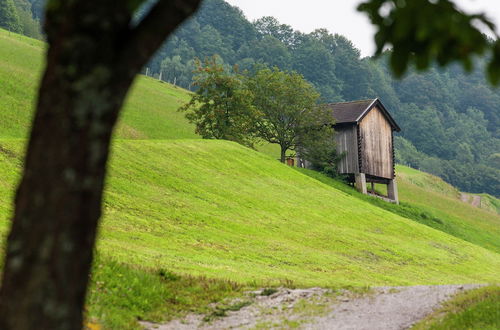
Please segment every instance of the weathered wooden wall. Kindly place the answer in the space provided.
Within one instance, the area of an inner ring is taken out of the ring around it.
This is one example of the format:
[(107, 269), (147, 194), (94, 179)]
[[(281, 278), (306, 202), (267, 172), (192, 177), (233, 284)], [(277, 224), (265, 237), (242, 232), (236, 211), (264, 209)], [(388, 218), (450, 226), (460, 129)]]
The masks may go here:
[(336, 135), (336, 140), (337, 152), (340, 154), (345, 152), (346, 154), (341, 160), (338, 165), (338, 169), (340, 174), (353, 173), (358, 173), (359, 171), (358, 151), (357, 134), (356, 125), (349, 125), (351, 126), (335, 127)]
[(375, 107), (363, 118), (359, 124), (359, 130), (361, 163), (361, 172), (375, 176), (390, 179), (394, 178), (393, 164), (392, 131), (391, 125), (379, 109)]

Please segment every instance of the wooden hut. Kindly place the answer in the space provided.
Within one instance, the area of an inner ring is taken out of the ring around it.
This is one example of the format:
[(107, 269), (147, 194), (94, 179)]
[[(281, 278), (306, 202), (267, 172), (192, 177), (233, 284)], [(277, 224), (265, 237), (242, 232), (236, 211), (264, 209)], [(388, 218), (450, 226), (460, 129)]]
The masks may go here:
[(352, 102), (333, 103), (326, 105), (331, 109), (336, 122), (335, 126), (337, 150), (339, 154), (344, 153), (345, 155), (338, 164), (338, 169), (341, 174), (346, 174), (360, 192), (367, 194), (367, 182), (372, 184), (372, 191), (375, 183), (387, 185), (388, 198), (398, 204), (398, 194), (395, 178), (393, 132), (400, 131), (400, 128), (379, 99), (372, 99)]

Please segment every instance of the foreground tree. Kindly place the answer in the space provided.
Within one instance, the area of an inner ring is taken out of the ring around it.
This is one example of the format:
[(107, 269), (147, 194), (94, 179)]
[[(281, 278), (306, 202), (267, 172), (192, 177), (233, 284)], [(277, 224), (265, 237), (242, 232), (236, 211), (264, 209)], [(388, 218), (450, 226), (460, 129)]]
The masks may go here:
[(285, 162), (287, 150), (294, 150), (300, 145), (301, 135), (309, 129), (321, 131), (332, 126), (334, 122), (332, 114), (325, 108), (318, 105), (319, 93), (315, 91), (314, 87), (299, 74), (283, 72), (276, 68), (265, 68), (259, 70), (246, 81), (247, 88), (254, 94), (253, 105), (259, 113), (255, 119), (255, 134), (260, 138), (270, 143), (278, 144), (281, 150), (280, 155), (281, 162)]
[(75, 0), (71, 1), (51, 0), (47, 5), (45, 28), (48, 44), (46, 69), (41, 82), (35, 116), (20, 184), (17, 191), (11, 231), (8, 238), (0, 298), (0, 329), (77, 329), (82, 327), (82, 313), (91, 264), (98, 220), (101, 214), (102, 194), (111, 135), (125, 96), (135, 76), (168, 35), (197, 8), (200, 0), (159, 0), (139, 23), (134, 23), (133, 17), (139, 6), (146, 1)]
[(255, 116), (251, 102), (253, 98), (252, 93), (243, 85), (242, 78), (237, 72), (227, 72), (222, 63), (218, 63), (218, 57), (206, 58), (205, 63), (196, 62), (197, 69), (193, 85), (198, 88), (189, 102), (178, 110), (187, 112), (186, 117), (190, 122), (195, 124), (196, 133), (207, 139), (222, 139), (234, 141), (252, 148), (255, 140), (252, 130), (253, 121)]

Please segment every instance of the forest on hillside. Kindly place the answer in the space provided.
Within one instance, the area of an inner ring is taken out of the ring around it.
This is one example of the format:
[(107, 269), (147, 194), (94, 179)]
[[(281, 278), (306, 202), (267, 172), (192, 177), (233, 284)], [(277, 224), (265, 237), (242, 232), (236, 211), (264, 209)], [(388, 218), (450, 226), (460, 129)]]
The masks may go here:
[[(191, 89), (195, 58), (204, 58), (217, 54), (227, 67), (236, 65), (241, 70), (252, 70), (256, 64), (263, 64), (301, 73), (321, 93), (323, 102), (347, 101), (379, 97), (395, 118), (403, 130), (395, 137), (397, 162), (437, 175), (464, 191), (475, 192), (485, 192), (499, 196), (500, 190), (500, 89), (491, 87), (484, 78), (485, 59), (477, 58), (473, 72), (467, 74), (456, 64), (443, 69), (435, 67), (423, 73), (411, 71), (401, 80), (392, 79), (385, 56), (378, 59), (362, 58), (358, 49), (346, 37), (321, 29), (308, 34), (299, 32), (271, 17), (264, 17), (253, 22), (248, 21), (241, 11), (222, 0), (205, 0), (201, 10), (181, 27), (161, 48), (150, 62), (144, 72), (185, 88)], [(34, 21), (39, 22), (44, 0), (6, 0), (6, 4), (14, 1), (18, 10), (30, 10)]]

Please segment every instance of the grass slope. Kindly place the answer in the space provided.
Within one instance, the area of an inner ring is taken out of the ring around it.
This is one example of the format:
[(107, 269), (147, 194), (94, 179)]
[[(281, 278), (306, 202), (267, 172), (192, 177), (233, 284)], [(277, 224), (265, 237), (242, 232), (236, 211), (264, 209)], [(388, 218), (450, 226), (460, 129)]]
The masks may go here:
[(489, 210), (498, 214), (500, 214), (500, 199), (497, 198), (491, 195), (484, 193), (482, 194), (478, 194), (481, 198), (480, 207), (484, 209)]
[(454, 235), (497, 252), (500, 252), (500, 218), (496, 212), (492, 212), (472, 206), (461, 201), (458, 196), (458, 191), (454, 188), (439, 178), (423, 172), (403, 166), (397, 166), (396, 170), (397, 174), (399, 192), (401, 201), (405, 201), (424, 209), (443, 222), (449, 224), (451, 229), (450, 233)]
[(449, 301), (445, 302), (443, 306), (413, 327), (414, 330), (445, 330), (452, 329), (456, 330), (461, 329), (492, 329), (500, 329), (500, 286), (490, 286), (464, 292), (454, 297)]
[[(265, 156), (227, 141), (186, 141), (119, 141), (115, 143), (105, 203), (105, 213), (99, 241), (99, 250), (103, 256), (146, 267), (167, 269), (180, 273), (230, 279), (241, 283), (277, 281), (287, 279), (304, 286), (462, 283), (496, 281), (500, 267), (500, 255), (406, 219), (327, 186)], [(0, 163), (3, 183), (0, 193), (4, 196), (12, 190), (19, 167), (20, 141), (3, 141)], [(2, 199), (0, 211), (4, 229), (8, 213), (8, 200)]]
[[(494, 238), (498, 237), (498, 229), (494, 226), (495, 220), (500, 226), (500, 219), (493, 217), (492, 226), (484, 226), (483, 221), (478, 218), (467, 219), (455, 218), (448, 216), (438, 218), (435, 211), (424, 204), (416, 204), (405, 200), (401, 201), (399, 205), (388, 203), (378, 198), (362, 194), (352, 187), (337, 179), (333, 179), (315, 171), (298, 168), (294, 168), (298, 171), (330, 186), (371, 204), (391, 212), (459, 238), (489, 249), (496, 252), (500, 252), (500, 242)], [(448, 201), (448, 197), (439, 195), (433, 196), (442, 202)], [(493, 232), (487, 230), (492, 228)]]
[[(29, 130), (33, 113), (33, 105), (35, 101), (36, 91), (40, 77), (44, 43), (0, 29), (0, 138), (25, 138)], [(176, 111), (179, 106), (188, 101), (189, 95), (187, 91), (151, 78), (139, 76), (129, 94), (114, 137), (132, 139), (167, 139), (198, 138), (194, 133), (194, 128), (188, 123), (183, 114)]]

